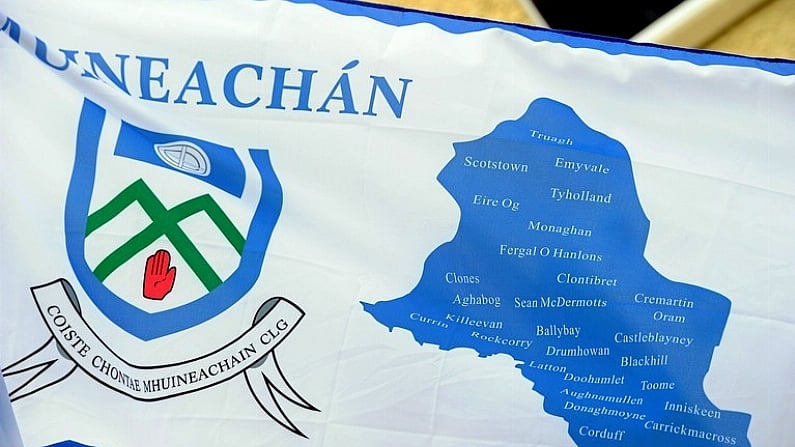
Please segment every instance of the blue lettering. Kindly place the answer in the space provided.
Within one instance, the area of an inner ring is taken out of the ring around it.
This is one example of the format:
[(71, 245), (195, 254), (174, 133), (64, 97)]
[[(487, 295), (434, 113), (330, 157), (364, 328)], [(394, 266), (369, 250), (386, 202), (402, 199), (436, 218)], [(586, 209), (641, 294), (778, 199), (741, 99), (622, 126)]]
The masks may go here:
[[(157, 97), (152, 97), (151, 84), (154, 80), (159, 87), (163, 88), (164, 71), (168, 69), (169, 60), (166, 58), (156, 58), (141, 56), (135, 56), (141, 62), (140, 71), (140, 82), (141, 94), (140, 99), (148, 100), (158, 102), (168, 102), (170, 92), (167, 88), (163, 96)], [(160, 71), (158, 75), (153, 75), (152, 70), (152, 65), (156, 62), (162, 64), (163, 71)]]
[(126, 75), (125, 64), (130, 55), (118, 54), (115, 55), (119, 62), (119, 74), (114, 73), (114, 72), (101, 54), (96, 52), (86, 52), (89, 58), (90, 63), (93, 74), (86, 72), (82, 76), (99, 78), (98, 69), (106, 78), (120, 89), (129, 95), (130, 94), (126, 84)]
[(0, 32), (7, 32), (10, 38), (20, 44), (20, 39), (21, 31), (19, 25), (9, 17), (6, 17), (3, 25), (0, 29)]
[(36, 36), (35, 53), (36, 57), (50, 67), (60, 71), (63, 71), (67, 69), (70, 63), (70, 60), (66, 52), (62, 51), (61, 52), (64, 56), (64, 61), (62, 65), (56, 65), (50, 62), (48, 58), (48, 48), (46, 43), (37, 37)]
[[(184, 96), (187, 90), (194, 90), (199, 92), (201, 99), (197, 104), (202, 105), (216, 105), (212, 98), (204, 66), (202, 61), (198, 61), (174, 103), (184, 104), (188, 103), (184, 100)], [(196, 85), (191, 85), (195, 78)]]
[(248, 102), (241, 101), (238, 97), (235, 90), (235, 84), (239, 73), (245, 69), (250, 69), (255, 72), (257, 80), (262, 80), (263, 68), (260, 66), (252, 64), (241, 64), (232, 68), (225, 77), (223, 90), (226, 100), (233, 106), (240, 108), (252, 107), (259, 102), (261, 98), (258, 96)]
[[(130, 95), (127, 67), (131, 55), (117, 53), (112, 57), (107, 58), (100, 52), (84, 51), (87, 60), (77, 61), (82, 51), (63, 49), (54, 50), (49, 48), (46, 42), (35, 36), (30, 36), (35, 42), (34, 54), (39, 60), (55, 70), (67, 71), (71, 63), (82, 70), (82, 77), (104, 81)], [(277, 110), (314, 111), (310, 105), (312, 83), (319, 70), (271, 66), (274, 75), (270, 103), (264, 108)], [(228, 104), (237, 108), (252, 108), (264, 99), (255, 89), (243, 87), (252, 83), (251, 73), (257, 81), (263, 81), (265, 67), (251, 63), (241, 63), (232, 67), (226, 74), (223, 81), (223, 95)], [(164, 103), (171, 102), (171, 90), (164, 80), (171, 61), (166, 57), (135, 56), (140, 65), (139, 72), (140, 99)], [(409, 84), (413, 79), (399, 78), (400, 92), (383, 76), (370, 75), (371, 87), (368, 106), (362, 115), (376, 117), (385, 103), (397, 119), (402, 118)], [(360, 60), (354, 59), (342, 67), (336, 82), (320, 104), (316, 112), (329, 113), (334, 108), (341, 114), (359, 115), (363, 104), (356, 104), (350, 77), (351, 70), (359, 66)], [(191, 92), (198, 95), (196, 105), (217, 105), (213, 97), (204, 62), (199, 59), (194, 66), (173, 102), (177, 104), (188, 104), (187, 95)], [(22, 41), (22, 28), (9, 17), (0, 15), (0, 31), (18, 43)], [(295, 95), (285, 101), (285, 91), (290, 91)], [(238, 85), (238, 81), (244, 78), (249, 83)]]
[(374, 107), (377, 90), (381, 92), (382, 96), (387, 102), (396, 118), (401, 118), (402, 114), (405, 97), (408, 84), (414, 80), (409, 79), (399, 78), (399, 79), (403, 85), (400, 100), (398, 100), (396, 95), (385, 78), (380, 76), (369, 76), (373, 81), (371, 92), (369, 108), (363, 115), (374, 116), (378, 115), (373, 111)]
[(284, 110), (285, 108), (282, 104), (283, 93), (285, 89), (298, 90), (299, 94), (298, 105), (292, 109), (294, 110), (309, 111), (313, 110), (309, 107), (310, 92), (312, 79), (317, 70), (297, 69), (302, 73), (301, 85), (285, 85), (285, 74), (292, 69), (283, 67), (270, 67), (275, 72), (275, 76), (271, 100), (271, 103), (265, 108), (274, 109), (279, 109)]
[[(73, 50), (59, 49), (66, 57), (70, 61), (76, 65), (80, 65), (77, 60), (77, 54), (80, 52), (77, 50)], [(94, 79), (98, 79), (94, 75), (87, 70), (83, 69), (82, 77), (86, 77)]]
[[(331, 100), (339, 100), (343, 102), (344, 108), (338, 113), (359, 114), (356, 110), (352, 94), (348, 73), (342, 73), (339, 79), (323, 103), (321, 107), (316, 110), (319, 112), (329, 112), (328, 105)], [(353, 60), (344, 66), (341, 70), (349, 70), (355, 67), (360, 62), (357, 60)], [(339, 89), (341, 95), (335, 95)]]

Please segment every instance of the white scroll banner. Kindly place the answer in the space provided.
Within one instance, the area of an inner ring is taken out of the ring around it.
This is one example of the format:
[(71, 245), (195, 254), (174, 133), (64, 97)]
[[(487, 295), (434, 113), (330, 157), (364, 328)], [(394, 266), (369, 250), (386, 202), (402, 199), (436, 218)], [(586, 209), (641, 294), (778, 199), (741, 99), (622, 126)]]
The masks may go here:
[(202, 356), (172, 364), (142, 365), (132, 364), (115, 353), (91, 328), (82, 317), (76, 294), (67, 280), (59, 279), (52, 282), (31, 288), (35, 302), (52, 336), (37, 350), (2, 370), (7, 380), (11, 400), (17, 400), (61, 381), (78, 368), (105, 386), (137, 400), (154, 401), (165, 399), (211, 387), (245, 373), (249, 390), (263, 410), (281, 425), (299, 435), (304, 436), (287, 417), (274, 396), (279, 395), (296, 405), (314, 411), (318, 411), (294, 391), (279, 368), (274, 349), (289, 335), (305, 314), (299, 307), (286, 298), (274, 297), (265, 301), (258, 311), (250, 328), (223, 346)]

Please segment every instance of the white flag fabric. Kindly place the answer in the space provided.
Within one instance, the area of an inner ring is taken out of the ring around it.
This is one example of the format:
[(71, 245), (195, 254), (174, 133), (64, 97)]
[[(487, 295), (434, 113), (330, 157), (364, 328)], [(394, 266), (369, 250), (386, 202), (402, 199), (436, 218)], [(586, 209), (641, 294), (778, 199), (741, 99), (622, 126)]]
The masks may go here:
[(12, 447), (21, 447), (22, 443), (19, 431), (16, 422), (2, 375), (0, 375), (0, 440), (3, 446)]
[(341, 1), (295, 0), (208, 2), (7, 0), (0, 7), (0, 361), (11, 406), (2, 408), (3, 442), (15, 446), (17, 425), (25, 446), (420, 446), (687, 447), (795, 445), (792, 379), (795, 374), (791, 285), (795, 279), (795, 176), (795, 62), (686, 50)]

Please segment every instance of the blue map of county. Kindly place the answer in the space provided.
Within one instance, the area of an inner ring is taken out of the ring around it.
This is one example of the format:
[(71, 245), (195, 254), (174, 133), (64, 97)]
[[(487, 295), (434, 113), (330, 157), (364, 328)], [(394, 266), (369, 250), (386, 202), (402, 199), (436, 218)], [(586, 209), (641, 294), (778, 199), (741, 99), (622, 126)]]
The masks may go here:
[(714, 291), (664, 278), (643, 257), (650, 225), (637, 196), (629, 154), (621, 143), (587, 126), (570, 107), (550, 99), (536, 99), (521, 118), (500, 123), (491, 133), (479, 139), (454, 144), (455, 155), (437, 178), (460, 206), (461, 217), (455, 238), (435, 249), (426, 261), (420, 281), (408, 295), (393, 300), (362, 304), (365, 310), (390, 330), (397, 327), (410, 331), (417, 342), (438, 345), (440, 349), (473, 348), (481, 357), (506, 353), (517, 361), (522, 374), (544, 398), (544, 411), (568, 421), (569, 435), (579, 447), (623, 446), (664, 447), (748, 446), (749, 414), (720, 409), (709, 400), (702, 386), (715, 348), (720, 342), (730, 310), (730, 300)]

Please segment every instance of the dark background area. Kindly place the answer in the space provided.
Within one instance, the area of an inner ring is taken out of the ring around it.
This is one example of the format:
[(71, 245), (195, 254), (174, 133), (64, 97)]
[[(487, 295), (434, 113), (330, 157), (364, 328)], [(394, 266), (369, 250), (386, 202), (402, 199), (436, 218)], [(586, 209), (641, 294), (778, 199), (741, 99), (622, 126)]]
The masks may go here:
[(630, 38), (642, 30), (648, 25), (683, 1), (683, 0), (591, 1), (585, 0), (532, 0), (551, 28), (581, 32), (623, 38)]

